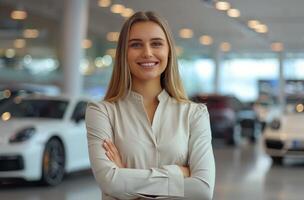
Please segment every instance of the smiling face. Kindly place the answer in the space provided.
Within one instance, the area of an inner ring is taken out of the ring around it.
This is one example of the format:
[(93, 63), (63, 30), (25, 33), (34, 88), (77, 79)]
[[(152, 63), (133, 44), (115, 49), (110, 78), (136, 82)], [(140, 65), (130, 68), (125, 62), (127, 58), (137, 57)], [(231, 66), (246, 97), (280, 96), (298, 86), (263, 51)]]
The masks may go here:
[(160, 81), (161, 74), (165, 71), (168, 61), (169, 47), (166, 36), (164, 32), (160, 26), (156, 23), (150, 21), (146, 22), (138, 22), (132, 25), (129, 35), (127, 55), (127, 59), (129, 66), (132, 78), (132, 82), (139, 82), (155, 80)]

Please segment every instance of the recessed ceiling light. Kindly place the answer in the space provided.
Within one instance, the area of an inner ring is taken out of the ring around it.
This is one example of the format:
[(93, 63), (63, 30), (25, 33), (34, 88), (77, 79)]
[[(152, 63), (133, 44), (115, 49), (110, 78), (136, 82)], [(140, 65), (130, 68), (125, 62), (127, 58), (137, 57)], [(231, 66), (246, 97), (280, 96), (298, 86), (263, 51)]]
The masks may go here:
[(240, 11), (237, 9), (230, 9), (227, 11), (227, 15), (230, 17), (235, 18), (240, 17)]
[(182, 28), (179, 32), (180, 37), (183, 38), (188, 39), (193, 37), (193, 31), (191, 29), (185, 28), (183, 30)]
[(215, 5), (216, 9), (223, 11), (227, 11), (226, 10), (230, 9), (231, 5), (230, 7), (230, 3), (223, 1), (218, 1), (218, 3), (217, 1)]
[(207, 35), (202, 35), (199, 39), (201, 44), (206, 45), (211, 45), (213, 42), (213, 38), (211, 36)]
[(12, 19), (17, 20), (23, 20), (27, 18), (27, 12), (23, 10), (14, 10), (13, 12), (12, 10), (11, 17)]
[(231, 46), (230, 43), (226, 42), (222, 42), (220, 45), (220, 50), (224, 52), (227, 52), (231, 50)]
[(249, 20), (247, 24), (248, 26), (249, 27), (253, 29), (258, 25), (261, 23), (257, 20)]
[(39, 35), (39, 31), (36, 29), (25, 29), (23, 32), (23, 37), (26, 38), (37, 38)]
[(271, 44), (271, 47), (272, 51), (276, 52), (280, 52), (284, 50), (284, 46), (283, 43), (279, 42), (275, 42)]
[(260, 33), (264, 33), (268, 32), (268, 27), (266, 25), (262, 24), (257, 24), (259, 25), (256, 25), (254, 29), (255, 29), (256, 32)]
[(101, 7), (109, 7), (111, 3), (111, 0), (99, 0), (98, 4), (100, 8)]
[(111, 7), (111, 12), (114, 13), (119, 14), (123, 12), (125, 8), (122, 4), (113, 4)]
[(121, 14), (122, 16), (127, 18), (132, 16), (134, 13), (133, 9), (129, 8), (125, 8)]

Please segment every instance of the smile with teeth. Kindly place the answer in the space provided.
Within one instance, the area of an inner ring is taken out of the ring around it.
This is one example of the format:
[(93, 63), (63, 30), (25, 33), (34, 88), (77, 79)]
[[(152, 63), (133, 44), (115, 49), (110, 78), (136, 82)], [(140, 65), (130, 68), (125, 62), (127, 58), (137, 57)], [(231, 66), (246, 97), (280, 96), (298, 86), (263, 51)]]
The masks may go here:
[(152, 68), (158, 65), (158, 62), (141, 62), (143, 63), (138, 63), (141, 67), (148, 68)]

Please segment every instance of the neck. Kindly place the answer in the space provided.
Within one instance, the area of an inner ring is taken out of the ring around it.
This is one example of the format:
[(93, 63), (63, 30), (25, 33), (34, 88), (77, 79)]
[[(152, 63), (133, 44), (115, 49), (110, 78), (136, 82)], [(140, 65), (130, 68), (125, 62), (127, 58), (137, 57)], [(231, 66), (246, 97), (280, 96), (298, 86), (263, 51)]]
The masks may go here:
[(157, 97), (162, 90), (162, 88), (159, 80), (152, 80), (154, 81), (142, 82), (132, 81), (132, 90), (142, 95), (146, 103), (152, 103), (156, 101), (158, 101)]

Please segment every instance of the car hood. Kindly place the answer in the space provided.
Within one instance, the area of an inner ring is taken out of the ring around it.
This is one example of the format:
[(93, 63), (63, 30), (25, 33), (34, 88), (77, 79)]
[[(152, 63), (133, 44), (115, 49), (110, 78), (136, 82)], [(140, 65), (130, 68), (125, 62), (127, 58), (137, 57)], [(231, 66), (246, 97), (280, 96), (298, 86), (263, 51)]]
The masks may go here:
[(304, 123), (303, 125), (304, 119), (304, 114), (293, 114), (289, 115), (286, 115), (282, 117), (282, 130), (283, 132), (287, 132), (291, 134), (299, 134), (303, 135), (304, 133)]
[(19, 118), (21, 119), (13, 119), (6, 121), (0, 121), (0, 133), (1, 137), (8, 137), (25, 128), (30, 127), (34, 127), (38, 130), (47, 130), (57, 126), (60, 124), (64, 123), (62, 119), (58, 120), (59, 119), (25, 119)]

